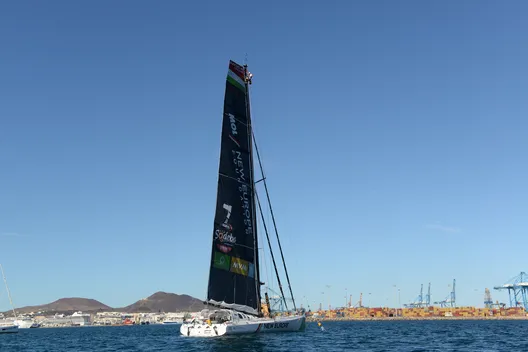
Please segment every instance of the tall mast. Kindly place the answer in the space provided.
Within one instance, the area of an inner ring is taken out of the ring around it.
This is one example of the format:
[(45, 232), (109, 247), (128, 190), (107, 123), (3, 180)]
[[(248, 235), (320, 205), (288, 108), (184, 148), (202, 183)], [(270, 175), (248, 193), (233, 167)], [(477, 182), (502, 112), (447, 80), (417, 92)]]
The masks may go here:
[(15, 311), (11, 296), (10, 292), (4, 272), (2, 265), (0, 263), (0, 268), (3, 278), (5, 285), (12, 310), (15, 318), (17, 318), (16, 311)]
[(260, 277), (259, 262), (258, 239), (256, 217), (256, 210), (255, 203), (256, 191), (254, 175), (253, 148), (252, 127), (250, 103), (249, 85), (251, 84), (251, 75), (247, 68), (247, 63), (244, 66), (244, 83), (245, 85), (247, 120), (249, 154), (250, 176), (250, 182), (249, 182), (253, 196), (251, 204), (252, 219), (254, 242), (254, 251), (255, 279), (257, 302), (257, 312), (261, 314), (261, 306)]
[(258, 264), (258, 238), (256, 232), (256, 212), (253, 159), (252, 148), (251, 123), (249, 118), (250, 106), (248, 90), (251, 82), (251, 75), (244, 66), (230, 60), (226, 79), (220, 148), (216, 204), (212, 237), (212, 247), (207, 296), (207, 300), (210, 305), (239, 311), (252, 315), (260, 315), (260, 274)]

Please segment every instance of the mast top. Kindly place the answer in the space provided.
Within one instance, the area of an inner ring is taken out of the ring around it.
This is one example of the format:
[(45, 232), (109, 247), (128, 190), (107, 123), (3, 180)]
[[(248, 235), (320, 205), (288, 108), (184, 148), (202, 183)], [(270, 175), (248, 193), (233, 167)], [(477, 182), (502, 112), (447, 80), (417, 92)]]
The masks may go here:
[(253, 74), (248, 71), (247, 70), (246, 68), (246, 74), (245, 81), (250, 85), (252, 84), (252, 80)]
[(253, 74), (248, 71), (248, 66), (246, 62), (243, 67), (244, 67), (244, 79), (245, 83), (246, 83), (250, 85), (252, 84), (252, 80)]

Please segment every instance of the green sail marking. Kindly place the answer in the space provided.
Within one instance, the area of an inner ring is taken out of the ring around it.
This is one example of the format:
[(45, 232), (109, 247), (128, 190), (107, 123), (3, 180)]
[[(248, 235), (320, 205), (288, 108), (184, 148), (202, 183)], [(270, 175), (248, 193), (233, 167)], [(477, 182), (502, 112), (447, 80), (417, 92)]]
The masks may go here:
[(236, 74), (231, 71), (230, 70), (227, 76), (227, 81), (229, 82), (236, 87), (243, 91), (245, 91), (245, 86), (242, 82), (242, 81)]

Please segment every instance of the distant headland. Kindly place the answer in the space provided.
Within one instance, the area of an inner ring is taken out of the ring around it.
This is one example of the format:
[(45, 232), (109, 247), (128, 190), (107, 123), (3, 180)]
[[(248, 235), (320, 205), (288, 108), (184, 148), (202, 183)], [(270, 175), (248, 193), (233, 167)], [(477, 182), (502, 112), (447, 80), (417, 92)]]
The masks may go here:
[[(16, 312), (20, 314), (36, 313), (43, 314), (67, 314), (78, 311), (89, 313), (94, 313), (108, 311), (132, 313), (178, 312), (199, 311), (204, 308), (203, 301), (188, 295), (163, 292), (159, 291), (150, 296), (127, 306), (119, 308), (111, 307), (99, 301), (93, 299), (76, 297), (66, 298), (62, 298), (50, 303), (36, 306), (15, 307)], [(12, 314), (11, 310), (4, 312), (4, 315), (8, 316)]]

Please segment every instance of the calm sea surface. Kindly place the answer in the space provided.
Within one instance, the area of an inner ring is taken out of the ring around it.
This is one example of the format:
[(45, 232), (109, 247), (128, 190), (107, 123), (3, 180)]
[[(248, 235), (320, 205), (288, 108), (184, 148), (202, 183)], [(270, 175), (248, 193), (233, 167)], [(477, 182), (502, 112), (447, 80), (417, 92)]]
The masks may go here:
[(248, 351), (339, 351), (347, 350), (368, 351), (528, 351), (528, 321), (364, 321), (362, 322), (325, 322), (326, 331), (321, 331), (315, 323), (308, 323), (305, 333), (264, 334), (206, 339), (182, 337), (179, 333), (179, 325), (169, 325), (102, 327), (22, 329), (18, 334), (8, 334), (0, 335), (0, 352), (23, 351), (48, 352), (77, 351)]

